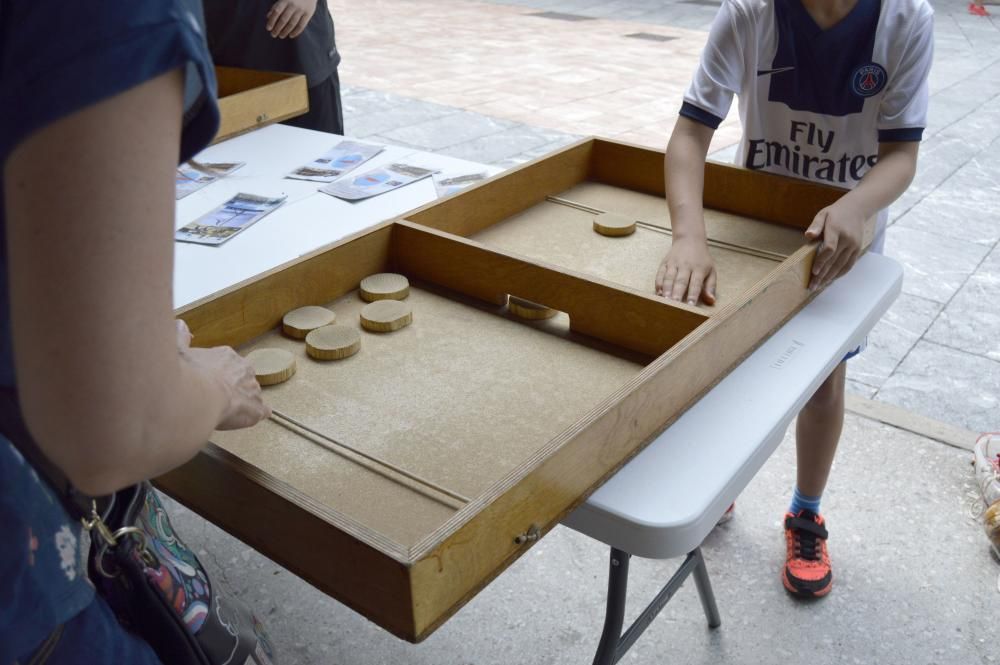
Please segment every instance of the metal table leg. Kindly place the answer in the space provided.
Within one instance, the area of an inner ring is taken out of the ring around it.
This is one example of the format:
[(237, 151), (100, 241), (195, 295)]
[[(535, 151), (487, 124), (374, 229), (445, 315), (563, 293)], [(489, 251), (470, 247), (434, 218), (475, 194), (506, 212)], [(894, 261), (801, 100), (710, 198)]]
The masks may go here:
[(612, 547), (610, 562), (607, 609), (602, 636), (593, 663), (597, 665), (614, 665), (631, 647), (682, 585), (688, 576), (693, 573), (701, 602), (709, 626), (714, 629), (721, 625), (721, 620), (700, 547), (689, 553), (680, 567), (647, 607), (641, 613), (625, 633), (621, 633), (624, 620), (630, 554)]

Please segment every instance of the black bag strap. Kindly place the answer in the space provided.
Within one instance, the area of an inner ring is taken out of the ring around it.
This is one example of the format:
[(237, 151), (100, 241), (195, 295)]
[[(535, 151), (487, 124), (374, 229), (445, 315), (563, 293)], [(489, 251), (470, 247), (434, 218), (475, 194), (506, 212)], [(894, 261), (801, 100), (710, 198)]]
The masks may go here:
[(87, 517), (91, 514), (92, 498), (79, 492), (60, 469), (45, 456), (32, 437), (23, 418), (17, 393), (13, 388), (0, 388), (0, 434), (5, 436), (48, 484), (71, 517), (78, 520)]

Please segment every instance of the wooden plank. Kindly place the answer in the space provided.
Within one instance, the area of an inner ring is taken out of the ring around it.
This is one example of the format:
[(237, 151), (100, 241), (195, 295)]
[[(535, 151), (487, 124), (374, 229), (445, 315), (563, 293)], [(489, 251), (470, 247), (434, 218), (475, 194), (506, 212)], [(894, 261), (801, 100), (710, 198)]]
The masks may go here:
[(404, 552), (395, 551), (391, 543), (355, 524), (351, 524), (305, 495), (210, 443), (190, 462), (156, 479), (157, 487), (315, 586), (403, 639), (413, 640), (417, 637), (412, 621), (412, 600), (409, 593), (409, 576)]
[(406, 219), (430, 227), (458, 235), (468, 237), (545, 199), (547, 195), (567, 189), (585, 178), (590, 158), (591, 140), (583, 140), (537, 160), (511, 170), (439, 202), (431, 203), (406, 215)]
[[(803, 229), (807, 228), (818, 211), (839, 199), (847, 190), (801, 180), (717, 163), (709, 161), (705, 165), (704, 207)], [(665, 152), (605, 139), (595, 139), (591, 156), (589, 179), (658, 196), (665, 196)]]
[(239, 346), (278, 325), (286, 312), (301, 306), (327, 303), (356, 287), (365, 276), (385, 270), (388, 264), (391, 223), (384, 223), (375, 229), (354, 235), (278, 267), (178, 310), (176, 316), (186, 321), (194, 336), (193, 344), (206, 347), (221, 345)]
[(706, 315), (691, 307), (592, 278), (585, 277), (557, 267), (535, 262), (502, 251), (489, 249), (475, 242), (402, 221), (394, 229), (392, 243), (392, 262), (400, 272), (488, 302), (499, 304), (510, 294), (568, 313), (572, 330), (651, 357), (658, 356), (708, 319)]
[(418, 636), (425, 637), (528, 548), (515, 542), (515, 537), (535, 525), (545, 533), (642, 448), (810, 299), (806, 285), (814, 248), (804, 247), (748, 292), (651, 364), (635, 379), (513, 473), (489, 493), (475, 499), (438, 531), (413, 548), (410, 556), (416, 560), (411, 572)]
[(213, 144), (243, 133), (306, 113), (309, 108), (306, 78), (302, 75), (260, 71), (226, 67), (216, 67), (216, 76), (218, 87), (220, 118), (220, 127)]

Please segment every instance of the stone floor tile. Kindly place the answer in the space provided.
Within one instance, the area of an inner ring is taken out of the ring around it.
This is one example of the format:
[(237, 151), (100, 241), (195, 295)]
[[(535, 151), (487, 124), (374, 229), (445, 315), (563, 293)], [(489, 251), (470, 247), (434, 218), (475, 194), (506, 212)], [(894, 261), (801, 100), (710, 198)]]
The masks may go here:
[[(973, 107), (969, 114), (957, 120), (942, 130), (940, 135), (962, 139), (974, 146), (982, 147), (996, 139), (1000, 134), (1000, 95), (993, 95), (980, 105)], [(978, 100), (984, 97), (975, 97), (957, 96), (958, 99)], [(944, 94), (950, 94), (949, 90)]]
[(439, 150), (440, 153), (480, 163), (496, 164), (514, 156), (551, 143), (553, 139), (551, 132), (538, 131), (524, 125), (520, 125), (486, 136), (476, 138)]
[(384, 133), (403, 127), (407, 127), (433, 119), (441, 118), (458, 113), (459, 109), (424, 102), (414, 101), (413, 102), (391, 107), (381, 111), (366, 113), (350, 113), (345, 104), (345, 133), (350, 136), (361, 138)]
[(948, 200), (960, 202), (964, 205), (976, 207), (991, 212), (1000, 210), (1000, 166), (994, 157), (992, 148), (970, 159), (943, 182), (934, 190), (937, 195)]
[(986, 210), (980, 207), (965, 205), (960, 200), (939, 191), (931, 193), (897, 219), (896, 223), (899, 227), (920, 230), (992, 247), (1000, 238), (1000, 222), (996, 211)]
[(1000, 248), (996, 248), (979, 267), (943, 311), (926, 335), (926, 339), (971, 353), (980, 354), (1000, 363)]
[(550, 153), (577, 141), (584, 137), (569, 134), (565, 134), (545, 144), (524, 151), (520, 153), (499, 161), (495, 165), (504, 168), (508, 168), (519, 165)]
[(924, 136), (925, 140), (949, 126), (967, 116), (980, 106), (979, 101), (966, 98), (953, 97), (945, 92), (931, 97), (928, 109), (928, 121)]
[(903, 293), (889, 309), (868, 336), (868, 346), (863, 352), (848, 362), (848, 377), (852, 379), (878, 388), (887, 380), (898, 365), (922, 337), (941, 310), (941, 304), (934, 301)]
[(849, 377), (846, 382), (846, 389), (849, 393), (863, 397), (867, 399), (871, 399), (876, 394), (877, 388), (855, 380)]
[(459, 111), (445, 116), (405, 126), (381, 134), (389, 139), (401, 141), (411, 145), (419, 145), (432, 152), (491, 134), (496, 134), (512, 127), (515, 123), (497, 119), (466, 111)]
[(926, 196), (964, 166), (981, 150), (982, 146), (973, 145), (963, 138), (949, 137), (942, 132), (921, 143), (918, 159), (918, 170), (909, 189)]
[(901, 227), (897, 224), (887, 230), (885, 254), (900, 262), (904, 268), (903, 292), (943, 303), (947, 302), (962, 285), (989, 251), (988, 247), (942, 235)]
[(977, 431), (1000, 431), (1000, 362), (928, 341), (920, 341), (878, 391), (876, 398), (935, 419)]

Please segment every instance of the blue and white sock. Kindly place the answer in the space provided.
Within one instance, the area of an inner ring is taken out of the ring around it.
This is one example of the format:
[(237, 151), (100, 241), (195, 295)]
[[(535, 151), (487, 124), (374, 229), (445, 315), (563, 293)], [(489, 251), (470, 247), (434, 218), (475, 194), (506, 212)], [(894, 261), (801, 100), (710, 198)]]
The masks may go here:
[(796, 485), (795, 486), (789, 512), (797, 516), (801, 510), (806, 509), (811, 511), (816, 514), (819, 514), (820, 506), (822, 495), (816, 496), (811, 496), (803, 494)]

